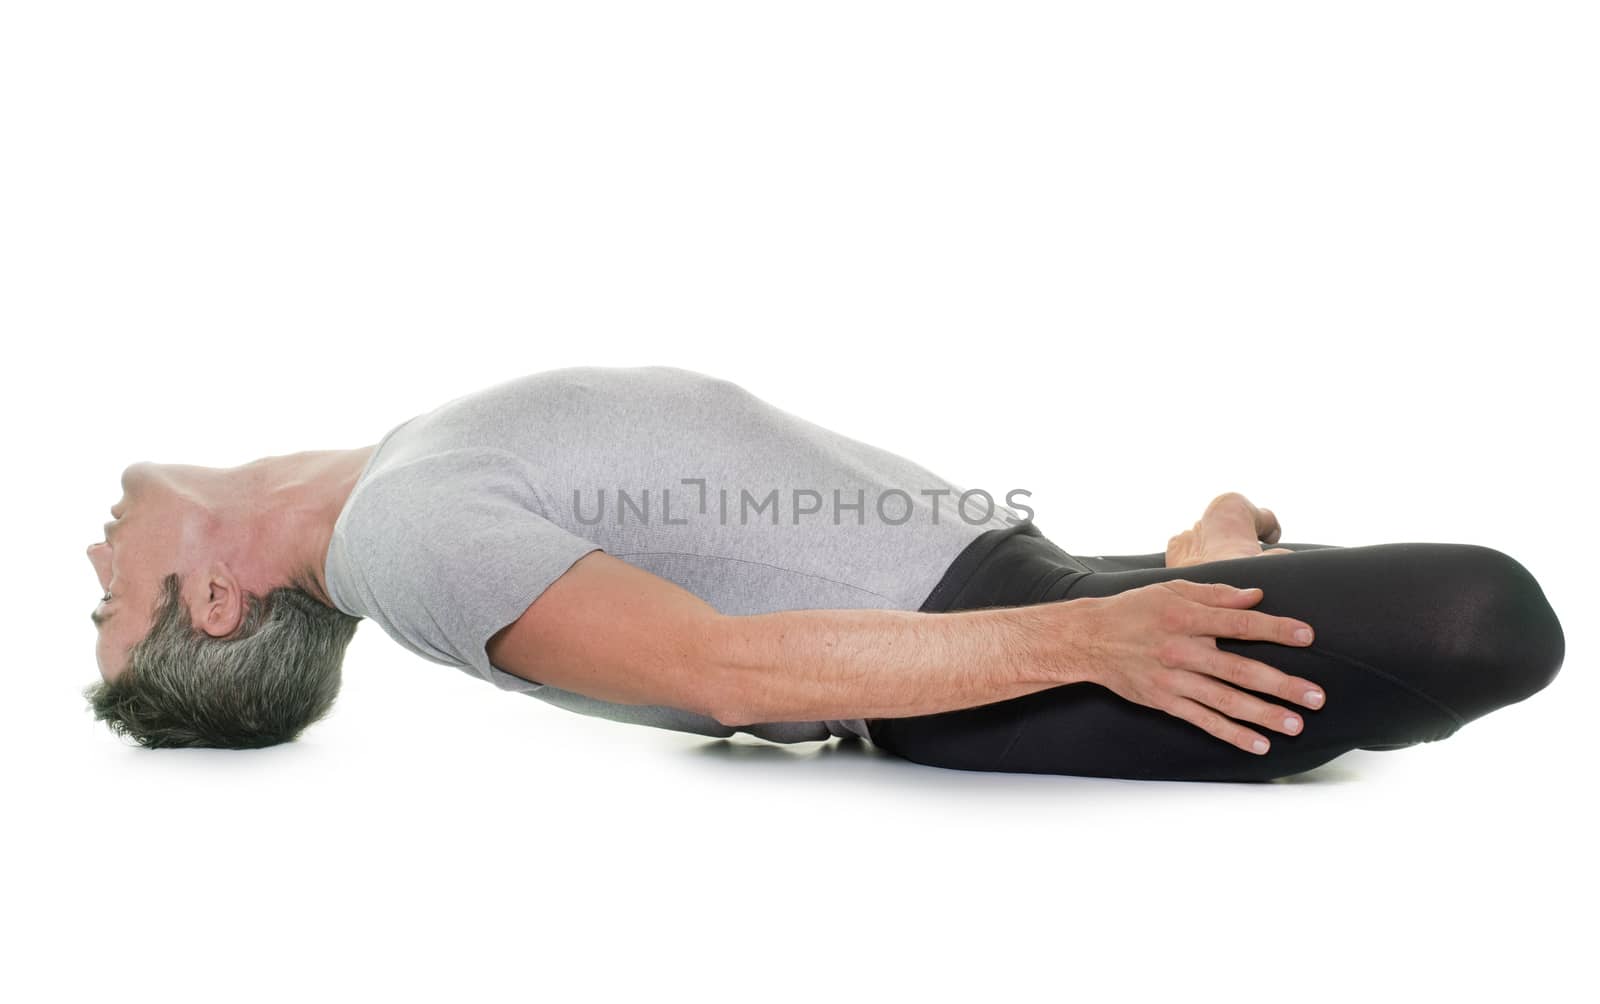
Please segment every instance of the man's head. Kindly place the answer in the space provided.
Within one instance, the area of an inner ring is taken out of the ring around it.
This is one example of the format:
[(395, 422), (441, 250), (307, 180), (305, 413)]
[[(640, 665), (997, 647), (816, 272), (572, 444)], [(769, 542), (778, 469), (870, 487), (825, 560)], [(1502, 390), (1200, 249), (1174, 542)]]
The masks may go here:
[(104, 540), (86, 549), (105, 595), (92, 614), (98, 635), (95, 653), (102, 679), (84, 690), (97, 719), (146, 746), (261, 747), (291, 740), (330, 709), (339, 689), (343, 653), (359, 621), (318, 599), (320, 571), (310, 562), (327, 541), (315, 533), (316, 515), (330, 506), (298, 505), (308, 495), (292, 477), (288, 491), (268, 491), (282, 473), (269, 465), (227, 469), (140, 463), (123, 472), (123, 498), (112, 509)]

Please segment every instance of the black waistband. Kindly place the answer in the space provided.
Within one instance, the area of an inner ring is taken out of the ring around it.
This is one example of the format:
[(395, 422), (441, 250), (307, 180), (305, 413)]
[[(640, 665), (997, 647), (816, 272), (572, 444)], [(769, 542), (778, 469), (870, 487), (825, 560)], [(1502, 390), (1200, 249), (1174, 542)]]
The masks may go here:
[(1018, 535), (1043, 537), (1042, 533), (1030, 519), (1009, 526), (986, 531), (973, 539), (956, 557), (920, 608), (921, 612), (944, 612), (982, 562), (1004, 541)]

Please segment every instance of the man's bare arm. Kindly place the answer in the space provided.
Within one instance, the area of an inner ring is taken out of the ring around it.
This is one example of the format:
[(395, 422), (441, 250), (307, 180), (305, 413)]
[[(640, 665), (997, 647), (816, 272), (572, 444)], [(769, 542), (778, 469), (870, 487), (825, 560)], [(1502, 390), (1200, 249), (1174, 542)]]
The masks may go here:
[(727, 724), (928, 714), (999, 701), (1076, 679), (1065, 655), (1075, 651), (1071, 616), (1037, 607), (932, 614), (890, 610), (807, 610), (743, 616), (724, 615), (689, 591), (600, 551), (578, 560), (515, 620), (492, 636), (485, 649), (493, 665), (529, 680), (616, 703), (663, 705), (701, 713)]
[(716, 681), (714, 715), (731, 726), (773, 721), (904, 717), (971, 708), (1088, 678), (1073, 654), (1088, 649), (1074, 641), (1081, 620), (1073, 615), (1087, 601), (1066, 601), (1032, 606), (938, 613), (891, 610), (805, 610), (720, 618), (712, 627), (709, 667)]
[(768, 721), (906, 717), (980, 706), (1069, 683), (1094, 682), (1135, 703), (1167, 711), (1242, 749), (1265, 750), (1266, 740), (1235, 718), (1292, 733), (1300, 728), (1297, 718), (1285, 729), (1285, 709), (1255, 695), (1272, 695), (1316, 709), (1323, 701), (1315, 683), (1216, 647), (1222, 637), (1309, 646), (1313, 638), (1305, 622), (1246, 609), (1261, 600), (1261, 593), (1215, 582), (1165, 581), (1114, 594), (1018, 607), (939, 613), (886, 610), (805, 610), (730, 617), (677, 585), (598, 551), (579, 560), (485, 646), (492, 663), (510, 673), (602, 700), (668, 706), (702, 713), (732, 727)]

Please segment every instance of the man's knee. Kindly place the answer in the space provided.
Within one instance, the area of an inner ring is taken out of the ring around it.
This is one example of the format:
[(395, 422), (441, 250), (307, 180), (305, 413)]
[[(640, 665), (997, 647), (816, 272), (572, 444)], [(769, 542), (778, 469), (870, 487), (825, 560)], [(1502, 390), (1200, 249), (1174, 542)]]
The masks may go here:
[(1519, 561), (1498, 550), (1480, 545), (1461, 545), (1455, 556), (1454, 609), (1446, 629), (1454, 634), (1444, 642), (1457, 656), (1454, 700), (1440, 694), (1467, 720), (1499, 707), (1521, 701), (1544, 689), (1554, 680), (1564, 660), (1565, 641), (1561, 624), (1537, 580)]

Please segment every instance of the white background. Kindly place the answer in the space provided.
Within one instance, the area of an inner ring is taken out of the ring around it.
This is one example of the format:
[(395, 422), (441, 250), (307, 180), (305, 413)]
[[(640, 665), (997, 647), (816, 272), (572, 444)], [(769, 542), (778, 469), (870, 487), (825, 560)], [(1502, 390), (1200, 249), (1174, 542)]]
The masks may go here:
[[(1582, 3), (570, 3), (53, 3), (7, 4), (0, 31), (0, 319), (5, 333), (6, 696), (2, 993), (10, 1000), (685, 999), (1342, 999), (1470, 992), (1564, 1001), (1589, 984), (1594, 900), (1593, 458), (1597, 251), (1596, 14)], [(1462, 541), (1502, 548), (1536, 573), (1567, 629), (1567, 664), (1552, 687), (1439, 743), (1392, 753), (1354, 752), (1302, 777), (1265, 785), (1142, 782), (937, 770), (860, 745), (725, 742), (579, 717), (409, 656), (368, 622), (352, 644), (338, 708), (295, 743), (258, 752), (142, 750), (116, 739), (86, 712), (97, 586), (86, 558), (125, 465), (137, 459), (230, 466), (262, 455), (367, 444), (410, 415), (506, 377), (563, 365), (669, 363), (732, 378), (788, 411), (904, 454), (962, 485), (1030, 489), (1040, 528), (1077, 554), (1156, 552), (1218, 493), (1235, 489), (1277, 512), (1289, 542)]]

